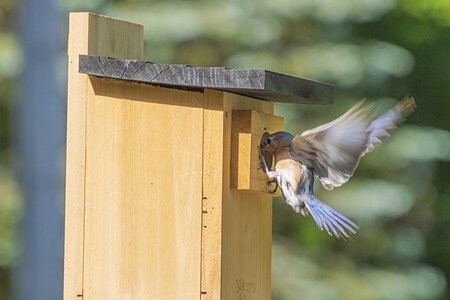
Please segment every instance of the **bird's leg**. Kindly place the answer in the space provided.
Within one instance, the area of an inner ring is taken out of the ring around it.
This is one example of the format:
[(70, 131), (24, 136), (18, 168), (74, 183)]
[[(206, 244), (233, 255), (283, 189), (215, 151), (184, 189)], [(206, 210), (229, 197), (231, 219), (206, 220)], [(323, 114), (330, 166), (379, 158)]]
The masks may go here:
[(279, 177), (280, 173), (276, 171), (267, 171), (266, 173), (269, 179), (277, 179)]
[(274, 183), (276, 184), (274, 189), (270, 190), (270, 187), (269, 189), (270, 193), (272, 194), (276, 192), (278, 188), (278, 179), (280, 175), (279, 172), (273, 171), (269, 171), (266, 173), (269, 179), (267, 182), (267, 186), (268, 184), (269, 188), (272, 183)]
[(258, 148), (260, 163), (260, 169), (261, 167), (266, 174), (270, 171), (270, 168), (269, 168), (265, 159), (261, 152), (260, 148)]
[[(276, 179), (274, 178), (272, 179), (271, 179), (267, 181), (267, 185), (269, 189), (269, 192), (272, 194), (276, 193), (276, 192), (278, 188), (278, 184)], [(273, 183), (275, 184), (275, 188), (271, 190), (270, 187)]]
[[(278, 187), (278, 181), (277, 179), (279, 175), (278, 172), (271, 171), (267, 164), (267, 163), (264, 157), (261, 152), (261, 148), (258, 148), (259, 155), (260, 161), (260, 168), (262, 168), (264, 172), (265, 172), (269, 179), (267, 182), (267, 184), (269, 188), (269, 192), (272, 194), (273, 194), (277, 191)], [(275, 188), (271, 190), (270, 187), (271, 183), (272, 184), (275, 183)]]

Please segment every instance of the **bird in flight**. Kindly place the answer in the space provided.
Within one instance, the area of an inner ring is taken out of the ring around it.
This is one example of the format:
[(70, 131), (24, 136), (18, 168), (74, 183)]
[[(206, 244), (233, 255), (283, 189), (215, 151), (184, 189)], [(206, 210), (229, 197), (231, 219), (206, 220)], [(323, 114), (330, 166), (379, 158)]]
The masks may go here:
[(416, 107), (414, 98), (407, 96), (394, 107), (379, 117), (374, 116), (375, 104), (361, 101), (356, 104), (340, 117), (328, 123), (295, 135), (282, 131), (270, 134), (266, 132), (262, 136), (259, 149), (260, 168), (269, 176), (268, 185), (275, 182), (276, 186), (272, 193), (279, 187), (285, 200), (296, 212), (306, 216), (310, 214), (318, 227), (337, 238), (350, 239), (352, 234), (356, 234), (358, 227), (355, 223), (318, 199), (313, 193), (314, 177), (318, 178), (322, 186), (329, 191), (346, 183), (353, 174), (362, 156), (369, 152), (386, 138), (390, 136), (389, 131), (396, 128), (396, 125), (408, 115), (413, 112)]

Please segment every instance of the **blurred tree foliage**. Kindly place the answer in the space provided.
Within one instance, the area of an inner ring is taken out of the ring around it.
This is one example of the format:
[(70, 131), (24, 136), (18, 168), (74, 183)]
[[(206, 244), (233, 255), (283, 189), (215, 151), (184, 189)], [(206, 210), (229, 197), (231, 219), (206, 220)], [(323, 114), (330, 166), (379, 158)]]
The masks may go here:
[(13, 0), (2, 0), (0, 3), (0, 299), (8, 299), (11, 291), (11, 272), (20, 246), (17, 237), (17, 226), (20, 215), (20, 204), (17, 184), (13, 177), (11, 155), (12, 151), (11, 134), (12, 106), (14, 97), (17, 96), (17, 79), (19, 74), (21, 62), (20, 47), (18, 42), (18, 38), (13, 31), (15, 12), (15, 4)]
[[(450, 135), (450, 1), (446, 0), (330, 0), (172, 1), (140, 1), (72, 0), (60, 1), (62, 11), (91, 11), (140, 23), (145, 26), (145, 57), (153, 61), (208, 66), (223, 66), (239, 68), (264, 68), (336, 84), (337, 90), (336, 105), (330, 106), (277, 105), (277, 114), (285, 116), (288, 131), (296, 132), (330, 120), (343, 112), (357, 100), (366, 97), (388, 108), (407, 93), (415, 95), (419, 108), (387, 143), (364, 158), (353, 179), (348, 184), (330, 193), (317, 188), (318, 196), (358, 222), (362, 230), (355, 241), (346, 243), (334, 240), (316, 229), (312, 221), (296, 215), (280, 198), (274, 202), (273, 299), (446, 299), (449, 295), (450, 265)], [(8, 157), (12, 151), (10, 126), (12, 99), (17, 95), (16, 82), (21, 63), (20, 49), (14, 29), (14, 0), (3, 0), (0, 4), (0, 298), (7, 298), (10, 273), (19, 246), (14, 228), (20, 215), (19, 197)]]

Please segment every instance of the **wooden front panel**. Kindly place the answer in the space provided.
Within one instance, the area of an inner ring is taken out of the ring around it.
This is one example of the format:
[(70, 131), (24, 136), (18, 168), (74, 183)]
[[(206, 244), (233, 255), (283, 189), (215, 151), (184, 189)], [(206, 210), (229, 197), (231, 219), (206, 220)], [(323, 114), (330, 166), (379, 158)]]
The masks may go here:
[[(272, 235), (272, 195), (242, 192), (237, 190), (231, 190), (231, 150), (232, 122), (231, 118), (227, 118), (225, 124), (225, 141), (226, 153), (225, 157), (226, 175), (224, 179), (223, 217), (222, 232), (223, 236), (222, 263), (226, 267), (222, 273), (222, 299), (271, 299), (271, 257)], [(225, 111), (229, 117), (233, 110), (254, 110), (273, 115), (273, 103), (227, 93), (224, 94)]]
[(88, 95), (87, 118), (86, 167), (86, 196), (84, 262), (84, 299), (200, 299), (202, 185), (203, 117), (203, 97), (201, 93), (161, 88), (132, 83), (126, 83), (103, 79), (91, 79), (92, 87)]
[(203, 189), (204, 193), (203, 206), (204, 211), (202, 223), (202, 299), (256, 299), (271, 299), (271, 251), (272, 229), (272, 196), (267, 194), (246, 192), (231, 189), (231, 170), (232, 110), (254, 110), (269, 114), (273, 114), (273, 104), (268, 102), (228, 93), (210, 90), (205, 90), (204, 135), (204, 166)]

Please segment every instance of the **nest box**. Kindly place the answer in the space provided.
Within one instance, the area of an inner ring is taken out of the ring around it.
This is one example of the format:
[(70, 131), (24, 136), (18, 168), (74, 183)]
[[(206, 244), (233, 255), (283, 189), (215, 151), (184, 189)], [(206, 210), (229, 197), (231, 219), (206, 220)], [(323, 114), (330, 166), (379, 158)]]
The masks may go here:
[(329, 103), (333, 101), (334, 88), (328, 85), (264, 70), (241, 70), (154, 63), (143, 60), (143, 26), (89, 13), (71, 13), (70, 18), (68, 56), (69, 64), (68, 81), (67, 169), (66, 186), (64, 299), (271, 299), (272, 196), (268, 191), (265, 174), (259, 170), (257, 145), (264, 131), (276, 132), (283, 129), (283, 118), (273, 115), (273, 102), (310, 103)]

